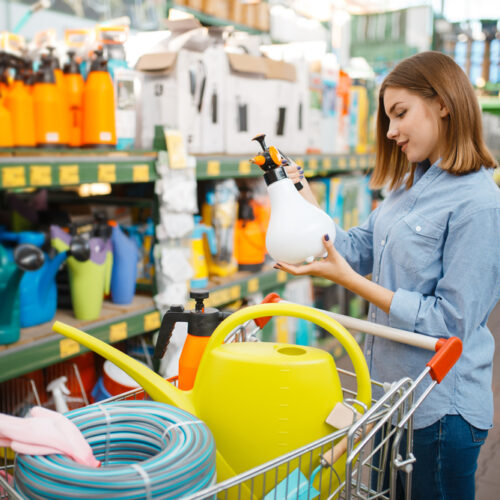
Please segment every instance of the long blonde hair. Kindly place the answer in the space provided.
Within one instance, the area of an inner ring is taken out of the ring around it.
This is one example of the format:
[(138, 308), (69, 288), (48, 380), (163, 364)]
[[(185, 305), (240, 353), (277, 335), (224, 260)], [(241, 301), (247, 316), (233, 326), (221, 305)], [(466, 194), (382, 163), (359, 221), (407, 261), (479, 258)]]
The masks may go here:
[(379, 104), (377, 118), (377, 148), (375, 169), (370, 182), (372, 188), (378, 188), (387, 185), (391, 190), (401, 186), (407, 173), (410, 172), (406, 184), (407, 190), (413, 183), (413, 175), (417, 164), (410, 164), (395, 142), (387, 138), (390, 120), (384, 111), (384, 92), (389, 87), (403, 88), (426, 99), (440, 98), (448, 110), (448, 125), (445, 130), (444, 147), (440, 168), (456, 175), (461, 175), (478, 170), (483, 166), (490, 168), (496, 167), (496, 161), (483, 140), (481, 113), (478, 101), (473, 88), (464, 72), (450, 57), (438, 52), (429, 51), (417, 54), (400, 62), (384, 80), (379, 93)]

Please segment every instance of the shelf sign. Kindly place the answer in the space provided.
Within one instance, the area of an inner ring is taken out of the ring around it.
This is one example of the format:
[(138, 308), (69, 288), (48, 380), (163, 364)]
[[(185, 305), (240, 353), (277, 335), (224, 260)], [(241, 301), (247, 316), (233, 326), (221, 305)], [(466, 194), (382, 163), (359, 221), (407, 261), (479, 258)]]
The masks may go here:
[(316, 170), (318, 167), (318, 159), (315, 157), (311, 157), (310, 159), (309, 157), (308, 165), (311, 170)]
[(296, 164), (301, 167), (304, 168), (304, 159), (302, 158), (297, 158), (295, 161)]
[(238, 172), (242, 175), (247, 175), (251, 173), (251, 165), (249, 161), (248, 160), (244, 160), (239, 162)]
[(134, 165), (133, 168), (133, 182), (149, 182), (149, 166), (146, 164), (142, 164), (140, 165)]
[(79, 173), (79, 169), (78, 165), (61, 165), (59, 168), (59, 185), (76, 185), (80, 183)]
[(355, 169), (357, 166), (357, 161), (355, 156), (351, 156), (349, 160), (349, 165), (351, 169)]
[(126, 338), (127, 338), (127, 323), (128, 322), (125, 321), (111, 325), (110, 326), (110, 334), (109, 336), (110, 342), (117, 342)]
[(259, 289), (259, 279), (257, 278), (253, 278), (248, 281), (247, 288), (248, 293), (256, 293)]
[(322, 161), (322, 167), (325, 169), (331, 169), (332, 164), (331, 159), (332, 158), (323, 158)]
[(160, 315), (159, 311), (154, 311), (152, 312), (144, 315), (144, 331), (147, 332), (153, 331), (159, 329), (161, 325), (160, 316)]
[(98, 164), (98, 182), (109, 183), (116, 182), (116, 164)]
[(30, 186), (48, 186), (52, 185), (52, 174), (50, 165), (31, 165), (30, 168)]
[(347, 158), (345, 157), (340, 157), (339, 160), (338, 164), (340, 169), (346, 169), (347, 167)]
[(66, 338), (59, 341), (59, 348), (60, 358), (64, 358), (80, 353), (80, 345), (77, 341), (67, 338)]
[(220, 174), (220, 162), (217, 160), (211, 160), (207, 162), (207, 175), (210, 176), (219, 176)]
[(278, 283), (282, 283), (286, 282), (287, 278), (287, 274), (286, 272), (282, 270), (278, 270), (277, 273), (277, 279)]
[(11, 167), (6, 167), (2, 168), (2, 187), (7, 188), (24, 187), (26, 184), (25, 171), (24, 166), (13, 166)]

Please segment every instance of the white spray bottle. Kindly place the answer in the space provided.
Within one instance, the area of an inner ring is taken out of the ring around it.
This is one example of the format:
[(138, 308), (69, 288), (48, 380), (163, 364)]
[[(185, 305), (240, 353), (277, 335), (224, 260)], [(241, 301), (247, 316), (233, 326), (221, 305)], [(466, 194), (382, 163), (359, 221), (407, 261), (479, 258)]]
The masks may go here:
[(264, 171), (264, 178), (270, 198), (271, 208), (271, 214), (266, 236), (266, 247), (270, 256), (277, 261), (290, 264), (299, 264), (303, 262), (310, 262), (317, 258), (325, 255), (325, 249), (323, 243), (323, 236), (328, 234), (333, 243), (335, 236), (335, 224), (329, 215), (306, 200), (298, 192), (303, 186), (299, 183), (294, 185), (288, 177), (284, 168), (290, 160), (274, 146), (267, 147), (265, 143), (265, 135), (261, 134), (252, 139), (259, 142), (264, 151), (251, 160)]

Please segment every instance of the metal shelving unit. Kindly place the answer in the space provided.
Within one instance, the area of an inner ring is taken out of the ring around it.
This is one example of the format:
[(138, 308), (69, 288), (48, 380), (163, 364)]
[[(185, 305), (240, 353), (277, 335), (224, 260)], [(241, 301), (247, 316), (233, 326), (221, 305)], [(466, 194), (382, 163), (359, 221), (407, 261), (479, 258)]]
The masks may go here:
[[(105, 301), (100, 320), (93, 322), (84, 322), (75, 319), (71, 312), (59, 310), (53, 321), (29, 328), (21, 329), (21, 336), (19, 341), (13, 344), (0, 346), (0, 383), (41, 368), (49, 366), (87, 351), (84, 347), (71, 340), (52, 333), (51, 326), (56, 319), (83, 330), (108, 343), (115, 343), (148, 332), (152, 332), (158, 329), (161, 321), (160, 312), (156, 309), (152, 297), (137, 295), (130, 306), (121, 306)], [(231, 277), (224, 283), (211, 285), (209, 289), (211, 293), (206, 305), (212, 307), (220, 307), (256, 292), (266, 293), (296, 278), (282, 271), (267, 269), (255, 274), (241, 273)]]

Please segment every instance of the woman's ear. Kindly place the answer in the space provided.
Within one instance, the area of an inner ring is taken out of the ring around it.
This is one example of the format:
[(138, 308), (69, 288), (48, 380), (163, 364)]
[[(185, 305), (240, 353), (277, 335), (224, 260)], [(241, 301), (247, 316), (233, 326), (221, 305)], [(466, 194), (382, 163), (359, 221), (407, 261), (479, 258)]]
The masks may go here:
[(447, 107), (443, 101), (441, 97), (438, 97), (438, 102), (440, 107), (439, 112), (441, 118), (446, 118), (444, 117), (449, 116), (449, 111)]

